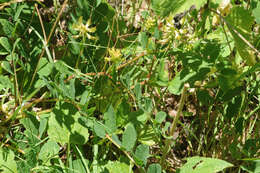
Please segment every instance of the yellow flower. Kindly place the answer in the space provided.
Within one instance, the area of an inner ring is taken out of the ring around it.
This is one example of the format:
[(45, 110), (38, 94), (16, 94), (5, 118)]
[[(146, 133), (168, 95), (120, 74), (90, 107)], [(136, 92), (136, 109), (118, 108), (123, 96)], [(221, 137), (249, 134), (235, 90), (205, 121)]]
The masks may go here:
[(232, 6), (230, 0), (222, 0), (221, 4), (220, 4), (218, 9), (223, 16), (225, 16), (229, 14), (231, 10)]
[(145, 23), (145, 26), (147, 30), (148, 30), (155, 26), (156, 22), (156, 20), (154, 19), (155, 18), (149, 17)]
[(83, 24), (83, 20), (82, 16), (81, 16), (78, 21), (78, 22), (73, 24), (72, 28), (77, 31), (79, 31), (79, 34), (74, 37), (81, 37), (85, 36), (89, 39), (96, 40), (97, 38), (89, 34), (90, 33), (94, 33), (96, 31), (96, 27), (88, 27), (91, 25), (91, 21), (90, 19), (85, 23), (87, 24)]
[(109, 55), (111, 57), (105, 57), (106, 62), (107, 61), (118, 62), (121, 60), (122, 55), (120, 51), (120, 49), (116, 49), (113, 47), (114, 48), (110, 48), (108, 49)]

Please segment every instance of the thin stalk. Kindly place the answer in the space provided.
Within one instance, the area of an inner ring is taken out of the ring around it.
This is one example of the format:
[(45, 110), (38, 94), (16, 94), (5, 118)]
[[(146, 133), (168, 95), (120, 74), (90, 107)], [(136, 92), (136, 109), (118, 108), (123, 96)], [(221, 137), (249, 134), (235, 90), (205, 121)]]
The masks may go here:
[(18, 101), (20, 106), (22, 102), (22, 99), (19, 92), (19, 88), (17, 76), (16, 69), (16, 63), (17, 61), (15, 57), (14, 58), (15, 54), (15, 52), (14, 54), (16, 47), (16, 46), (20, 40), (21, 39), (17, 39), (14, 44), (12, 52), (11, 51), (12, 60), (14, 75), (14, 79), (15, 95), (15, 100), (17, 105)]
[(219, 15), (219, 16), (224, 23), (231, 29), (232, 29), (233, 32), (236, 33), (239, 38), (244, 41), (244, 43), (248, 45), (254, 52), (258, 54), (259, 57), (260, 55), (260, 53), (249, 41), (234, 28), (233, 25), (226, 21), (222, 15), (216, 11), (212, 9), (210, 9), (210, 10), (218, 15)]
[(81, 152), (78, 148), (77, 145), (74, 145), (76, 149), (80, 156), (82, 162), (85, 167), (85, 168), (87, 172), (88, 173), (90, 173), (90, 171), (88, 167), (88, 164), (86, 162), (84, 157)]
[(225, 29), (224, 25), (224, 21), (222, 19), (221, 22), (220, 22), (224, 32), (225, 37), (227, 41), (228, 46), (233, 57), (234, 59), (235, 57), (235, 56), (232, 50), (231, 45), (229, 41), (228, 36)]
[[(139, 169), (141, 173), (145, 173), (145, 170), (135, 162), (135, 161), (125, 150), (121, 150), (129, 159), (132, 163), (134, 163), (135, 166)], [(119, 145), (107, 134), (106, 133), (106, 138), (112, 142), (117, 148), (121, 149), (120, 145)]]
[(69, 167), (70, 159), (69, 160), (70, 156), (70, 142), (68, 142), (67, 147), (67, 164), (66, 162), (67, 166), (68, 167)]
[(80, 52), (78, 56), (77, 63), (76, 61), (75, 69), (77, 69), (78, 68), (81, 56), (83, 55), (84, 49), (83, 43), (85, 43), (86, 38), (84, 35), (80, 45)]
[(38, 4), (35, 4), (35, 8), (37, 12), (39, 18), (43, 33), (44, 37), (44, 41), (47, 42), (47, 38), (45, 30), (41, 16), (38, 8)]
[(55, 29), (58, 22), (68, 2), (68, 0), (65, 0), (57, 17), (54, 23), (46, 42), (45, 43), (44, 47), (43, 47), (37, 63), (35, 70), (33, 74), (32, 79), (30, 83), (29, 88), (31, 87), (33, 83), (36, 76), (36, 75), (38, 68), (40, 60), (43, 56), (45, 52), (45, 49), (47, 46), (54, 31), (54, 29)]
[[(183, 109), (186, 97), (188, 86), (189, 85), (185, 84), (183, 89), (180, 101), (180, 104), (178, 108), (177, 113), (171, 126), (169, 136), (173, 136), (174, 133), (177, 126), (177, 124), (178, 122)], [(162, 154), (161, 164), (163, 168), (165, 168), (166, 156), (170, 148), (172, 141), (169, 137), (166, 141), (165, 146), (163, 150), (163, 156)]]

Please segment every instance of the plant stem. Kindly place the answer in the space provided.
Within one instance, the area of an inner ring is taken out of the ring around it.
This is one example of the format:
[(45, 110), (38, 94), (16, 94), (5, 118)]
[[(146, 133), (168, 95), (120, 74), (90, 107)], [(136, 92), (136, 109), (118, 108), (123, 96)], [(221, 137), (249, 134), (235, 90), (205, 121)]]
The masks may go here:
[[(173, 136), (174, 133), (177, 125), (178, 120), (179, 122), (180, 115), (181, 115), (185, 100), (188, 87), (188, 84), (185, 84), (183, 89), (180, 101), (180, 104), (178, 108), (177, 113), (171, 126), (169, 136)], [(163, 150), (163, 156), (162, 154), (161, 164), (163, 168), (165, 168), (165, 164), (166, 156), (169, 150), (170, 146), (172, 142), (172, 141), (170, 138), (166, 140), (165, 144), (166, 144)]]
[[(145, 173), (145, 172), (144, 168), (143, 168), (136, 163), (134, 159), (130, 156), (131, 155), (124, 150), (121, 150), (129, 159), (133, 164), (134, 162), (134, 165), (138, 168), (141, 173)], [(107, 134), (106, 133), (106, 138), (112, 142), (117, 148), (121, 149), (120, 145), (119, 145)]]

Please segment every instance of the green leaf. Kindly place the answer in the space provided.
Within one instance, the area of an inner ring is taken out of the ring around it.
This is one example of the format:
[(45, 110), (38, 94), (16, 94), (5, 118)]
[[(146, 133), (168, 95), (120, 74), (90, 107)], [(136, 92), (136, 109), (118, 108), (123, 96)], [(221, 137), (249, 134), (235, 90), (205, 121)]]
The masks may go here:
[(60, 146), (54, 141), (48, 140), (42, 147), (40, 151), (39, 156), (38, 158), (44, 162), (48, 163), (48, 165), (51, 165), (50, 160), (50, 159), (55, 157), (56, 155), (57, 157), (60, 149)]
[(160, 14), (160, 6), (161, 0), (151, 0), (151, 4), (152, 10), (156, 12), (156, 14)]
[(145, 32), (140, 32), (138, 36), (138, 38), (139, 42), (144, 49), (147, 48), (148, 41), (148, 37)]
[(239, 111), (242, 103), (242, 99), (240, 95), (239, 97), (235, 97), (233, 100), (228, 103), (228, 105), (225, 116), (230, 119), (235, 116), (239, 115)]
[(81, 97), (80, 104), (82, 105), (86, 105), (84, 104), (88, 103), (89, 99), (90, 101), (91, 89), (88, 88), (86, 91), (84, 91)]
[(138, 140), (140, 142), (146, 145), (151, 146), (157, 143), (158, 142), (157, 139), (158, 138), (155, 132), (155, 131), (152, 126), (146, 126), (144, 129), (143, 127), (139, 135)]
[(103, 0), (97, 0), (96, 3), (96, 7), (98, 7), (102, 1)]
[(194, 157), (187, 158), (187, 163), (183, 165), (180, 169), (179, 173), (216, 173), (225, 169), (225, 168), (232, 167), (233, 165), (225, 161), (218, 159), (212, 158), (208, 158), (196, 156)]
[(160, 164), (152, 164), (150, 165), (149, 166), (147, 172), (148, 173), (161, 173), (162, 172)]
[(16, 163), (14, 159), (15, 155), (14, 154), (11, 150), (4, 150), (4, 149), (0, 147), (0, 168), (1, 172), (6, 173), (17, 173), (17, 167)]
[(56, 62), (55, 63), (55, 67), (60, 73), (65, 74), (70, 74), (70, 72), (67, 66), (65, 66), (65, 63), (63, 61), (59, 60)]
[(47, 130), (50, 139), (57, 142), (61, 143), (63, 145), (70, 142), (74, 144), (85, 144), (87, 141), (89, 136), (88, 129), (80, 124), (78, 120), (81, 116), (80, 114), (74, 106), (73, 104), (67, 103), (58, 102), (53, 110), (50, 114), (50, 116), (48, 122), (48, 132)]
[(244, 128), (244, 123), (245, 119), (242, 117), (240, 117), (240, 119), (239, 117), (235, 123), (235, 126), (236, 132), (240, 134), (241, 136), (243, 132), (243, 131), (245, 127)]
[(147, 162), (147, 158), (150, 157), (149, 150), (149, 146), (147, 145), (141, 144), (137, 146), (135, 153), (135, 160), (136, 158), (139, 162), (139, 159), (142, 163), (138, 165), (143, 166), (145, 166)]
[(162, 111), (158, 112), (155, 116), (155, 122), (160, 124), (161, 123), (164, 121), (167, 115), (165, 112)]
[(243, 165), (240, 167), (245, 171), (246, 171), (250, 173), (259, 173), (260, 171), (260, 159), (256, 160), (248, 161), (249, 164)]
[(110, 132), (110, 134), (116, 131), (117, 128), (116, 123), (116, 115), (115, 113), (112, 105), (110, 105), (110, 106), (107, 111), (107, 112), (104, 113), (104, 115), (105, 125), (108, 131), (109, 134)]
[(11, 67), (10, 63), (7, 61), (2, 61), (1, 65), (3, 69), (7, 71), (8, 72), (13, 75), (14, 74)]
[[(81, 173), (86, 172), (86, 170), (82, 160), (81, 159), (77, 159), (72, 161), (72, 166), (73, 172)], [(85, 159), (84, 160), (87, 164), (89, 161)]]
[(0, 30), (0, 32), (2, 32), (6, 35), (9, 37), (13, 36), (12, 35), (12, 33), (14, 29), (13, 25), (7, 20), (5, 19), (0, 19), (0, 25), (1, 23), (2, 27), (0, 27), (1, 28), (2, 28), (3, 31), (1, 31), (1, 29)]
[(255, 17), (257, 25), (258, 24), (260, 24), (260, 2), (257, 3), (257, 8), (255, 8), (252, 12), (253, 16)]
[(7, 77), (9, 76), (2, 76), (1, 74), (0, 79), (0, 91), (3, 89), (8, 89), (12, 87), (12, 84), (9, 78)]
[(51, 73), (53, 68), (53, 64), (48, 62), (49, 61), (45, 58), (41, 58), (40, 63), (39, 61), (39, 65), (38, 72), (37, 73), (41, 76), (49, 76)]
[(0, 45), (1, 45), (5, 48), (6, 52), (7, 50), (10, 54), (12, 50), (12, 48), (9, 42), (7, 37), (0, 37)]
[(132, 168), (131, 166), (126, 164), (127, 163), (123, 163), (118, 161), (109, 161), (105, 166), (105, 167), (109, 172), (110, 173), (133, 173)]
[(127, 151), (131, 151), (133, 148), (135, 144), (137, 138), (137, 134), (135, 128), (132, 124), (129, 124), (127, 125), (122, 137), (122, 147), (124, 147)]
[[(235, 41), (235, 45), (238, 52), (242, 58), (246, 61), (248, 65), (254, 65), (256, 62), (254, 54), (253, 54), (251, 49), (248, 45), (239, 35), (240, 35), (249, 42), (251, 41), (251, 37), (250, 39), (252, 25), (254, 24), (254, 20), (253, 16), (251, 16), (250, 12), (242, 7), (237, 6), (232, 8), (231, 12), (226, 18), (228, 25), (227, 25)], [(234, 32), (237, 31), (238, 33)]]
[(157, 70), (158, 74), (158, 78), (156, 82), (159, 86), (167, 86), (168, 84), (169, 78), (169, 74), (167, 64), (168, 63), (164, 60), (166, 59), (162, 59), (160, 62), (159, 66)]
[(35, 116), (36, 115), (32, 115), (34, 114), (28, 112), (26, 116), (26, 118), (21, 119), (20, 122), (25, 127), (26, 131), (32, 135), (38, 136), (36, 135), (38, 135), (39, 123)]
[(163, 16), (168, 16), (171, 12), (174, 15), (185, 11), (191, 9), (189, 8), (193, 5), (195, 5), (196, 9), (199, 9), (204, 6), (207, 2), (207, 0), (162, 0), (161, 5), (161, 9), (160, 9), (162, 17)]
[(45, 115), (41, 115), (40, 119), (39, 132), (39, 138), (41, 138), (41, 137), (46, 130), (47, 124), (48, 122), (47, 118), (42, 117)]
[(134, 91), (137, 101), (141, 101), (140, 100), (142, 96), (141, 86), (140, 83), (137, 83), (135, 86)]
[(106, 134), (105, 128), (104, 125), (99, 122), (95, 121), (94, 124), (94, 131), (97, 136), (101, 138), (104, 138)]
[(200, 102), (202, 105), (206, 105), (206, 106), (210, 105), (210, 104), (213, 100), (214, 99), (210, 96), (208, 91), (204, 89), (205, 90), (201, 89), (197, 91), (197, 97)]
[(186, 73), (185, 71), (185, 75), (182, 75), (184, 71), (184, 69), (182, 72), (178, 72), (172, 81), (170, 81), (168, 88), (169, 92), (176, 95), (180, 95), (182, 91), (184, 85), (188, 80), (190, 78), (195, 74), (194, 72)]

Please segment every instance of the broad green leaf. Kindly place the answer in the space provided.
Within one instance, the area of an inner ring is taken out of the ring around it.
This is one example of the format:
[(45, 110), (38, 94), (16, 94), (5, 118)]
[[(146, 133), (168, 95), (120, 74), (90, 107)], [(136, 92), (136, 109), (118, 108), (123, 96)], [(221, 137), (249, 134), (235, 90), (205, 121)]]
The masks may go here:
[(127, 125), (122, 137), (122, 147), (124, 147), (127, 151), (131, 151), (133, 148), (136, 142), (137, 136), (137, 134), (135, 128), (132, 124), (129, 124)]
[(51, 164), (50, 162), (50, 158), (51, 159), (55, 157), (58, 156), (59, 150), (60, 150), (60, 146), (54, 141), (48, 140), (42, 147), (40, 151), (39, 156), (38, 158), (44, 162), (49, 165)]
[(22, 11), (26, 6), (27, 5), (19, 5), (17, 9), (16, 10), (14, 18), (14, 21), (17, 21), (18, 20), (20, 15)]
[(196, 9), (199, 9), (204, 6), (207, 2), (207, 0), (162, 0), (161, 4), (161, 8), (160, 8), (162, 17), (163, 16), (168, 16), (171, 12), (174, 15), (185, 11), (191, 9), (189, 8), (193, 5), (195, 5)]
[(117, 144), (120, 146), (122, 146), (122, 143), (116, 134), (113, 134), (112, 136), (112, 140)]
[(252, 13), (255, 18), (257, 24), (260, 24), (260, 2), (257, 3), (257, 8), (254, 9)]
[(111, 133), (115, 132), (117, 128), (116, 123), (116, 115), (115, 113), (112, 105), (111, 104), (109, 108), (108, 108), (107, 112), (104, 113), (104, 115), (105, 125), (109, 133)]
[(9, 150), (6, 150), (0, 147), (0, 168), (1, 172), (6, 173), (17, 173), (17, 167), (16, 163), (14, 159), (15, 155), (14, 155), (13, 151)]
[(12, 50), (12, 48), (8, 40), (8, 38), (4, 37), (0, 37), (0, 45), (4, 47), (6, 51), (8, 51), (10, 54)]
[(46, 130), (47, 124), (48, 122), (47, 118), (44, 118), (44, 115), (41, 115), (40, 119), (39, 132), (39, 138), (41, 138), (41, 137)]
[(140, 32), (138, 36), (139, 43), (141, 44), (142, 48), (145, 48), (143, 49), (147, 48), (148, 41), (148, 37), (145, 32)]
[(109, 172), (110, 173), (133, 173), (132, 168), (130, 165), (128, 165), (125, 163), (117, 161), (109, 161), (105, 166), (105, 167)]
[(71, 79), (69, 82), (69, 84), (66, 84), (63, 79), (65, 78), (61, 77), (60, 80), (59, 90), (60, 88), (62, 92), (64, 96), (65, 96), (73, 100), (75, 99), (75, 78)]
[(102, 1), (103, 0), (97, 0), (96, 3), (96, 7), (98, 7)]
[[(86, 171), (85, 167), (82, 160), (81, 159), (77, 159), (72, 161), (72, 166), (73, 172), (78, 173), (83, 173), (84, 172), (85, 173)], [(86, 160), (84, 160), (87, 164), (89, 161), (85, 159)]]
[(55, 63), (55, 67), (60, 73), (65, 74), (70, 74), (70, 72), (67, 66), (65, 66), (65, 63), (63, 61), (59, 60), (56, 62)]
[(3, 69), (10, 73), (10, 74), (14, 74), (12, 70), (12, 68), (9, 62), (7, 61), (2, 61), (1, 65)]
[(36, 119), (35, 115), (34, 115), (31, 113), (27, 112), (26, 118), (21, 119), (20, 122), (25, 128), (26, 129), (25, 134), (30, 134), (30, 136), (32, 135), (37, 136), (38, 134), (39, 125), (39, 121)]
[(161, 123), (164, 121), (167, 115), (165, 112), (162, 111), (158, 112), (155, 116), (155, 122), (160, 124)]
[(184, 86), (185, 82), (187, 82), (189, 78), (193, 76), (196, 73), (192, 72), (188, 73), (189, 74), (181, 75), (183, 74), (182, 72), (178, 72), (172, 81), (170, 81), (168, 88), (169, 92), (176, 95), (180, 95)]
[(5, 55), (9, 54), (9, 52), (1, 50), (0, 51), (0, 55)]
[(225, 92), (229, 90), (230, 89), (234, 88), (236, 85), (237, 79), (239, 75), (236, 70), (235, 70), (231, 68), (226, 68), (222, 70), (221, 69), (221, 74), (219, 74), (218, 78), (218, 82), (221, 89)]
[(168, 66), (166, 61), (164, 60), (166, 59), (162, 59), (159, 65), (159, 67), (157, 71), (158, 71), (158, 78), (156, 83), (160, 86), (166, 86), (168, 85), (169, 77), (168, 67), (166, 66)]
[(105, 128), (104, 125), (96, 121), (94, 123), (94, 131), (97, 136), (101, 138), (104, 138), (106, 134)]
[(143, 108), (146, 113), (147, 111), (148, 117), (153, 108), (153, 104), (152, 99), (151, 99), (147, 97), (145, 97), (144, 100), (144, 107)]
[(135, 86), (134, 90), (136, 97), (137, 101), (140, 101), (142, 94), (141, 87), (140, 83), (137, 83)]
[(148, 173), (161, 173), (162, 172), (160, 164), (152, 164), (150, 165), (149, 166), (147, 172)]
[(24, 126), (26, 130), (24, 131), (24, 135), (27, 136), (28, 140), (30, 145), (36, 145), (39, 141), (40, 143), (40, 139), (38, 137), (38, 133), (39, 123), (37, 119), (36, 118), (35, 114), (32, 113), (28, 111), (24, 111), (26, 112), (26, 118), (24, 118), (20, 120), (21, 124), (23, 124), (23, 126)]
[(224, 19), (226, 19), (228, 23), (228, 27), (233, 37), (234, 37), (235, 43), (236, 48), (242, 58), (246, 61), (248, 65), (254, 65), (256, 62), (255, 57), (251, 49), (248, 45), (241, 37), (245, 38), (249, 44), (251, 40), (250, 36), (252, 31), (251, 30), (253, 23), (254, 25), (254, 20), (253, 16), (251, 16), (250, 12), (242, 7), (240, 7), (236, 6), (231, 9), (231, 13)]
[(85, 144), (87, 141), (89, 136), (88, 129), (80, 124), (79, 122), (80, 114), (77, 110), (72, 104), (68, 103), (64, 103), (58, 102), (53, 110), (50, 114), (50, 116), (48, 122), (48, 132), (47, 130), (50, 139), (57, 142), (61, 143), (63, 145), (70, 142), (76, 144)]
[(51, 73), (53, 68), (53, 64), (52, 63), (48, 63), (50, 62), (45, 58), (41, 58), (40, 63), (39, 61), (39, 65), (38, 72), (37, 73), (41, 76), (49, 76)]
[(145, 166), (147, 162), (147, 158), (150, 157), (149, 150), (149, 146), (147, 145), (141, 144), (137, 146), (135, 153), (135, 159), (137, 159), (137, 162), (140, 161), (142, 162), (138, 165), (143, 166)]
[(225, 161), (219, 159), (194, 156), (196, 157), (193, 157), (187, 158), (187, 163), (183, 165), (180, 169), (179, 173), (216, 173), (225, 169), (225, 168), (232, 167), (233, 165)]
[(91, 96), (90, 98), (91, 93), (91, 89), (89, 88), (87, 88), (87, 90), (83, 92), (82, 96), (81, 97), (80, 104), (82, 105), (84, 105), (90, 100)]
[(0, 23), (2, 27), (1, 26), (0, 28), (3, 28), (1, 29), (3, 30), (0, 29), (0, 32), (3, 32), (6, 36), (11, 37), (12, 35), (12, 33), (14, 29), (13, 25), (6, 19), (0, 19)]
[(9, 76), (4, 76), (0, 75), (0, 91), (3, 89), (8, 89), (12, 87), (12, 84), (9, 78), (7, 77)]

